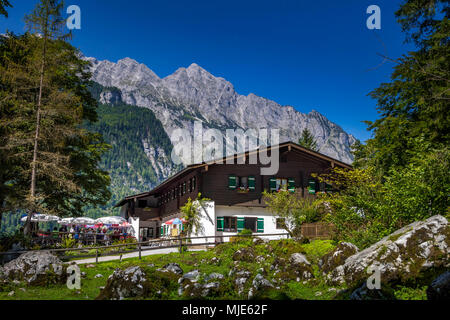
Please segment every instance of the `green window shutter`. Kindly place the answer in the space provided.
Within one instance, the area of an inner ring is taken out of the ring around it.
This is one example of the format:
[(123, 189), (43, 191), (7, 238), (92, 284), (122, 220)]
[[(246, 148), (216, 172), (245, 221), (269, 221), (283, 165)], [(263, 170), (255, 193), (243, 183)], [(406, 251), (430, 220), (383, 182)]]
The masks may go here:
[(288, 188), (289, 192), (290, 192), (294, 193), (296, 188), (295, 183), (295, 179), (293, 178), (289, 178), (288, 181)]
[(264, 233), (264, 218), (258, 218), (257, 223), (257, 232), (260, 233)]
[(160, 228), (161, 236), (165, 235), (164, 234), (164, 228), (162, 225)]
[(217, 231), (224, 231), (224, 217), (217, 217)]
[(248, 179), (248, 186), (250, 191), (255, 191), (255, 177), (253, 176), (249, 176)]
[(234, 190), (237, 188), (237, 177), (234, 175), (230, 175), (229, 178), (228, 183), (229, 189)]
[(332, 193), (333, 189), (332, 185), (327, 183), (326, 186), (326, 192), (328, 193)]
[(309, 194), (315, 194), (316, 192), (316, 181), (314, 179), (310, 179), (308, 183), (308, 188)]
[(270, 191), (277, 191), (277, 182), (276, 178), (271, 178), (269, 183), (270, 189)]
[(243, 230), (244, 230), (245, 222), (245, 218), (243, 217), (238, 217), (237, 220), (237, 231), (240, 232)]

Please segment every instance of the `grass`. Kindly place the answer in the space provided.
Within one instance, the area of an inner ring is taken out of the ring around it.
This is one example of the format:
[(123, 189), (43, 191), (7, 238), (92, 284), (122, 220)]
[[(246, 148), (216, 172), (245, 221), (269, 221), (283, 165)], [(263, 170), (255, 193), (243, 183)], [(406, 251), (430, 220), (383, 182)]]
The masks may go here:
[[(108, 278), (116, 268), (124, 269), (131, 266), (141, 266), (144, 270), (152, 272), (156, 269), (172, 262), (178, 263), (185, 273), (197, 269), (203, 274), (209, 274), (213, 272), (221, 273), (225, 276), (222, 292), (214, 299), (243, 299), (234, 290), (232, 277), (228, 277), (228, 273), (234, 266), (233, 255), (237, 250), (251, 246), (257, 256), (263, 256), (261, 264), (255, 261), (245, 262), (241, 261), (238, 268), (250, 271), (254, 276), (259, 268), (263, 268), (266, 279), (270, 280), (274, 277), (270, 267), (276, 257), (288, 260), (291, 254), (297, 252), (304, 253), (313, 266), (314, 278), (304, 282), (291, 281), (284, 284), (281, 288), (282, 297), (288, 299), (317, 300), (328, 300), (336, 298), (337, 291), (346, 287), (334, 287), (327, 285), (317, 265), (318, 260), (325, 254), (336, 248), (330, 240), (317, 240), (307, 244), (301, 244), (292, 240), (279, 240), (265, 244), (253, 245), (248, 241), (242, 241), (220, 245), (213, 249), (192, 252), (163, 254), (144, 256), (141, 260), (134, 258), (99, 263), (92, 268), (88, 268), (87, 265), (80, 265), (81, 272), (85, 272), (86, 276), (81, 279), (81, 290), (69, 290), (66, 285), (53, 285), (46, 287), (30, 287), (23, 284), (4, 287), (0, 287), (0, 300), (93, 300), (100, 294), (101, 288), (105, 286)], [(409, 300), (414, 299), (424, 299), (426, 287), (416, 288), (398, 287), (395, 292), (395, 296), (399, 299)], [(186, 299), (179, 296), (174, 289), (169, 295), (169, 299)], [(219, 258), (219, 263), (210, 263), (213, 257)], [(267, 294), (269, 298), (281, 296), (272, 293)], [(13, 296), (7, 296), (10, 291), (16, 292)], [(98, 274), (103, 274), (102, 278), (94, 278)], [(246, 287), (250, 286), (250, 281), (248, 281)], [(19, 288), (25, 288), (24, 292)]]

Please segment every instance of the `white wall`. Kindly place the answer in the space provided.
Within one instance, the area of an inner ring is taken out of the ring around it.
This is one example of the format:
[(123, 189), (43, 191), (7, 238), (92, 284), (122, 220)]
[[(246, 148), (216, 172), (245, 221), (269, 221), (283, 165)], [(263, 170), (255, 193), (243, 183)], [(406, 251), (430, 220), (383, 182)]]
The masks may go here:
[[(225, 232), (217, 231), (216, 222), (217, 224), (217, 217), (233, 216), (234, 217), (247, 217), (264, 218), (264, 233), (255, 233), (255, 235), (272, 234), (288, 234), (284, 229), (276, 229), (276, 219), (267, 209), (258, 207), (253, 207), (219, 206), (215, 206), (214, 201), (209, 201), (206, 210), (202, 210), (202, 218), (201, 222), (204, 228), (203, 234), (193, 235), (191, 236), (217, 236), (217, 238), (201, 239), (194, 239), (192, 243), (199, 243), (219, 241), (229, 241), (230, 236), (234, 236), (238, 232)], [(274, 236), (262, 237), (265, 239), (275, 240), (277, 239), (286, 238), (286, 236)]]
[(139, 239), (139, 231), (140, 219), (137, 217), (129, 217), (128, 222), (129, 223), (130, 223), (134, 231), (134, 236), (140, 243), (141, 241), (141, 239)]
[[(276, 218), (265, 208), (257, 207), (216, 206), (216, 217), (223, 217), (227, 216), (240, 217), (245, 217), (264, 218), (264, 233), (254, 233), (254, 235), (273, 234), (288, 234), (284, 229), (276, 229)], [(217, 235), (229, 236), (228, 237), (224, 237), (224, 241), (229, 241), (229, 237), (238, 234), (235, 232), (227, 232), (215, 231)], [(261, 237), (264, 239), (276, 240), (277, 239), (286, 238), (286, 236), (268, 236), (266, 237)]]
[[(203, 227), (203, 232), (198, 232), (196, 229), (191, 236), (193, 237), (200, 236), (215, 236), (216, 225), (215, 210), (215, 201), (209, 201), (205, 203), (205, 207), (201, 211), (201, 217), (202, 215), (201, 223)], [(215, 238), (210, 238), (206, 239), (193, 239), (191, 243), (196, 243), (215, 242)]]

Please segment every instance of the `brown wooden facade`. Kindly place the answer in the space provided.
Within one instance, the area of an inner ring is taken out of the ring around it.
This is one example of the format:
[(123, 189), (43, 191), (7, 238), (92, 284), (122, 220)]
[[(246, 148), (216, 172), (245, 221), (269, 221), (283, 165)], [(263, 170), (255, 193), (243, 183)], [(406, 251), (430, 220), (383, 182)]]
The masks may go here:
[[(139, 217), (141, 221), (163, 221), (179, 213), (180, 207), (184, 205), (189, 198), (195, 199), (200, 192), (203, 197), (212, 199), (216, 205), (258, 207), (265, 207), (262, 197), (263, 190), (270, 190), (270, 179), (278, 178), (289, 179), (295, 183), (295, 193), (302, 197), (309, 197), (308, 183), (313, 173), (319, 174), (327, 172), (335, 166), (351, 169), (351, 166), (321, 154), (304, 148), (292, 142), (288, 142), (279, 145), (279, 169), (277, 174), (273, 176), (261, 176), (261, 164), (249, 164), (249, 156), (253, 151), (245, 153), (246, 164), (228, 164), (201, 164), (189, 166), (164, 182), (150, 192), (132, 196), (126, 198), (115, 206), (125, 208), (125, 217)], [(254, 177), (254, 190), (242, 192), (230, 189), (229, 184), (229, 176), (242, 177)], [(324, 185), (317, 184), (316, 191), (324, 191)], [(243, 158), (245, 154), (235, 155), (234, 159)], [(271, 152), (271, 146), (267, 151)]]

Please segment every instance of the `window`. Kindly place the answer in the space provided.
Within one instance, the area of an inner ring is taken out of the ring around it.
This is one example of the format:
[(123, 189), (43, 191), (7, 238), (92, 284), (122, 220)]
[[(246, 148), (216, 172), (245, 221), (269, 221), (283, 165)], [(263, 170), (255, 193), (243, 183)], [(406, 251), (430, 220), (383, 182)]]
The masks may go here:
[(183, 195), (187, 193), (187, 187), (186, 189), (187, 186), (185, 181), (183, 184)]
[(237, 218), (235, 217), (224, 217), (224, 231), (227, 232), (237, 232)]
[(190, 194), (193, 190), (192, 189), (192, 179), (193, 178), (189, 179), (188, 186), (188, 191)]
[(195, 191), (196, 187), (196, 177), (193, 177), (193, 181), (192, 179), (193, 183), (192, 191)]
[(284, 229), (285, 225), (285, 219), (283, 218), (277, 218), (276, 221), (276, 229)]
[(270, 191), (274, 192), (276, 191), (277, 192), (281, 190), (292, 192), (295, 192), (295, 179), (291, 178), (271, 178), (269, 183), (270, 187)]
[(244, 221), (244, 228), (247, 229), (251, 230), (253, 232), (257, 232), (257, 218), (248, 218), (246, 217)]
[(308, 184), (308, 190), (309, 194), (316, 194), (316, 181), (313, 179), (309, 179)]
[(244, 191), (254, 191), (255, 189), (255, 184), (256, 180), (254, 176), (247, 176), (239, 177), (234, 175), (230, 175), (228, 178), (228, 188), (231, 190), (237, 190), (241, 192)]
[(240, 177), (238, 178), (239, 182), (238, 181), (239, 185), (239, 189), (244, 190), (246, 190), (248, 187), (248, 177)]
[(286, 192), (288, 184), (288, 179), (281, 178), (277, 178), (276, 181), (276, 185), (277, 191), (281, 190), (285, 190)]

